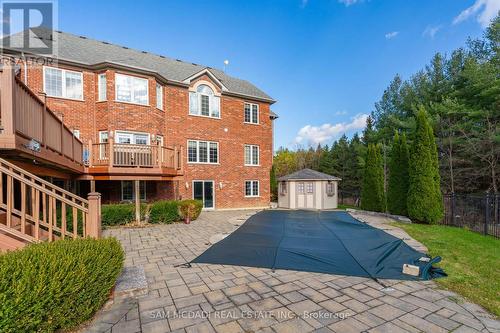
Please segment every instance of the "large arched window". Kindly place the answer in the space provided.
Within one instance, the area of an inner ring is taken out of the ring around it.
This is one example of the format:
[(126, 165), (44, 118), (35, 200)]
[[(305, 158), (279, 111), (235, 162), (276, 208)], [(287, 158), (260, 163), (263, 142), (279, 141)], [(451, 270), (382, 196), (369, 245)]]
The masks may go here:
[(219, 118), (220, 116), (220, 98), (214, 94), (214, 92), (211, 87), (205, 84), (201, 84), (196, 88), (196, 92), (189, 92), (190, 103), (189, 112), (191, 115), (195, 115), (208, 117)]

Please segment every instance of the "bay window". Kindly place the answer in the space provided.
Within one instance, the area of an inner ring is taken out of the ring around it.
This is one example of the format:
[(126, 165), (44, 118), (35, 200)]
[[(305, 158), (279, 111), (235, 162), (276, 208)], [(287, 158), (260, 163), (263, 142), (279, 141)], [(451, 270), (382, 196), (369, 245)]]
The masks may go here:
[(148, 105), (149, 101), (148, 96), (148, 80), (142, 78), (126, 75), (120, 74), (116, 74), (115, 78), (116, 100), (120, 102), (135, 103), (135, 104)]
[(60, 97), (64, 98), (82, 100), (83, 98), (83, 76), (81, 72), (77, 72), (50, 67), (44, 67), (44, 92), (51, 97)]
[(107, 98), (107, 90), (106, 92), (107, 87), (106, 78), (106, 74), (104, 73), (98, 75), (98, 101), (105, 101)]
[(161, 110), (163, 110), (163, 86), (157, 83), (156, 86), (156, 107)]

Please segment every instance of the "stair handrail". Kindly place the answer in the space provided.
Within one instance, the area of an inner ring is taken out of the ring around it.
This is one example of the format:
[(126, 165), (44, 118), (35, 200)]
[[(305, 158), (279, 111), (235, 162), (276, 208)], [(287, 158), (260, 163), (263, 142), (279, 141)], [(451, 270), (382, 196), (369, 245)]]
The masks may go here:
[[(28, 176), (29, 180), (35, 180), (42, 184), (42, 188), (48, 191), (47, 194), (58, 194), (54, 191), (62, 192), (61, 193), (71, 198), (71, 203), (77, 200), (88, 207), (88, 200), (61, 188), (35, 175), (31, 174), (27, 175), (27, 172), (21, 168), (9, 162), (4, 159), (0, 158), (0, 168), (2, 169), (6, 168), (2, 165), (7, 165), (9, 168), (14, 170), (23, 175), (23, 176)], [(68, 199), (60, 195), (58, 196), (68, 201)], [(27, 184), (31, 185), (32, 183), (28, 181)], [(21, 178), (26, 179), (25, 177)]]

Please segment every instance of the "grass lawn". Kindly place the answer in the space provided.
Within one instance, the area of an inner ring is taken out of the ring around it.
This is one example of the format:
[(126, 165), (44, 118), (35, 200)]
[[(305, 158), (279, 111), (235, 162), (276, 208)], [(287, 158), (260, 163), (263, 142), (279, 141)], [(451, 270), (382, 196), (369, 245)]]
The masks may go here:
[(404, 229), (409, 235), (427, 246), (432, 256), (441, 256), (443, 260), (440, 265), (449, 276), (444, 278), (434, 280), (441, 286), (458, 293), (475, 303), (479, 304), (497, 316), (500, 316), (500, 241), (490, 236), (486, 236), (463, 229), (438, 225), (407, 224), (399, 223), (392, 224)]
[(340, 204), (339, 203), (337, 208), (340, 209), (346, 210), (347, 208), (358, 209), (360, 208), (354, 205)]

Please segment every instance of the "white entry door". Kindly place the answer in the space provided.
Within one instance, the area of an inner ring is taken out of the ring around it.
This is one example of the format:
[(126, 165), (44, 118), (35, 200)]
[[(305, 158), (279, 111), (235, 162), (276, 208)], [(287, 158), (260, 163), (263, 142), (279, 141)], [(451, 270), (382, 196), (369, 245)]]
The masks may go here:
[(297, 182), (296, 188), (297, 204), (297, 208), (303, 208), (310, 209), (314, 208), (314, 190), (315, 186), (314, 182)]

